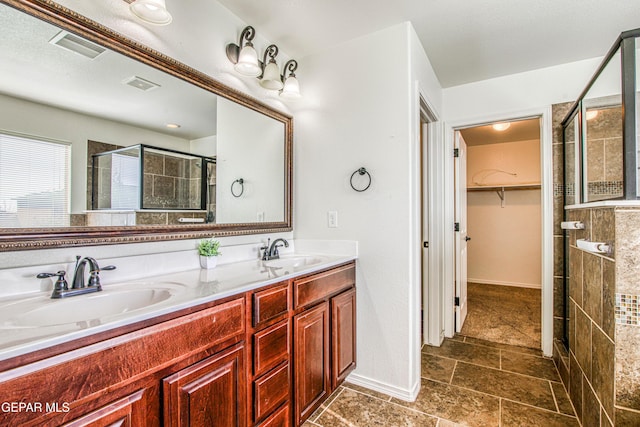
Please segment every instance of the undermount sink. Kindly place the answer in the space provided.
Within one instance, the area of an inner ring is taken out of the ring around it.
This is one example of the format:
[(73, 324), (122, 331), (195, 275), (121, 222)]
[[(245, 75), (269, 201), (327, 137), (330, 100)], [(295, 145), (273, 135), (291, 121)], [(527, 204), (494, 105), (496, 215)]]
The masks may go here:
[(318, 256), (304, 255), (290, 255), (285, 256), (281, 256), (281, 258), (262, 262), (266, 267), (275, 268), (289, 268), (298, 269), (303, 267), (307, 267), (322, 263), (324, 260), (324, 258)]
[(138, 283), (126, 286), (120, 285), (99, 292), (54, 300), (46, 297), (39, 297), (26, 299), (4, 306), (0, 315), (0, 328), (31, 328), (70, 324), (79, 324), (84, 323), (88, 326), (102, 323), (102, 320), (150, 307), (168, 300), (184, 290), (184, 286), (177, 284), (169, 284), (140, 287)]

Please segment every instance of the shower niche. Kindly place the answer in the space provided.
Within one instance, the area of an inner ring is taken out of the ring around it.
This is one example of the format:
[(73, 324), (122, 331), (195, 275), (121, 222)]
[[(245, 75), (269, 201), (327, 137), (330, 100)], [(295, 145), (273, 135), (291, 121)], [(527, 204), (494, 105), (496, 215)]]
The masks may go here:
[(90, 169), (90, 209), (87, 213), (87, 225), (93, 226), (106, 225), (164, 225), (186, 223), (215, 223), (216, 207), (216, 159), (183, 152), (141, 144), (98, 153), (91, 156)]

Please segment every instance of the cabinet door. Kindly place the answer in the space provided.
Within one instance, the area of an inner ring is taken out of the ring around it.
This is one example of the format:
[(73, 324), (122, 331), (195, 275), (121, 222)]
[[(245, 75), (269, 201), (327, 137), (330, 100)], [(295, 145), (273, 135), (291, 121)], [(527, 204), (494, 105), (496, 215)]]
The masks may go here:
[(328, 302), (324, 302), (294, 317), (294, 390), (295, 395), (294, 402), (296, 421), (296, 425), (300, 425), (321, 403), (329, 395), (329, 309)]
[(201, 426), (222, 427), (246, 426), (246, 375), (244, 363), (244, 346), (240, 344), (205, 359), (168, 377), (163, 380), (164, 396), (164, 409), (165, 425), (173, 427)]
[(332, 390), (342, 383), (348, 374), (355, 368), (356, 360), (356, 292), (354, 288), (331, 299), (331, 318), (332, 332), (331, 336), (332, 344)]
[[(66, 427), (132, 427), (140, 425), (151, 425), (151, 420), (147, 420), (146, 409), (146, 405), (144, 400), (145, 390), (144, 389), (116, 401), (90, 413), (63, 425)], [(157, 400), (157, 393), (155, 396)]]

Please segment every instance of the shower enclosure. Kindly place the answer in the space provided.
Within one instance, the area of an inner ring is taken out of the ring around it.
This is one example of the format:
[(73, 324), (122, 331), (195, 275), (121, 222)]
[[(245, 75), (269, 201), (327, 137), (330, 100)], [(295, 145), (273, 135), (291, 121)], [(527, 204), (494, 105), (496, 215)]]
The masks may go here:
[(195, 210), (207, 212), (204, 216), (207, 222), (213, 222), (215, 218), (215, 191), (216, 159), (207, 157), (142, 144), (92, 155), (92, 210), (153, 210), (170, 211), (174, 210), (185, 211)]
[[(639, 98), (638, 94), (639, 80), (638, 73), (640, 28), (622, 33), (607, 54), (600, 66), (562, 122), (563, 132), (563, 155), (564, 159), (563, 196), (565, 207), (590, 203), (598, 203), (603, 206), (618, 204), (622, 201), (639, 200), (640, 188), (638, 180), (638, 126)], [(568, 234), (566, 229), (563, 236), (564, 258), (563, 290), (564, 308), (563, 342), (568, 349), (570, 281), (569, 248)], [(562, 221), (568, 221), (568, 213), (565, 208)]]

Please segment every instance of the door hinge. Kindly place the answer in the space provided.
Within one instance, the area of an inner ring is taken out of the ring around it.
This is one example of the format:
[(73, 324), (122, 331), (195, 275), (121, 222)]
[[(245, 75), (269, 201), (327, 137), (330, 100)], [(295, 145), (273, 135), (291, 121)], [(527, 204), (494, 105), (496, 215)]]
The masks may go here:
[(454, 305), (458, 307), (460, 306), (460, 301), (459, 297), (455, 297), (454, 300)]
[(453, 150), (454, 158), (458, 158), (459, 156), (459, 150), (460, 149), (456, 148)]
[(461, 223), (457, 222), (455, 223), (454, 224), (454, 231), (459, 232), (460, 230), (460, 224)]

